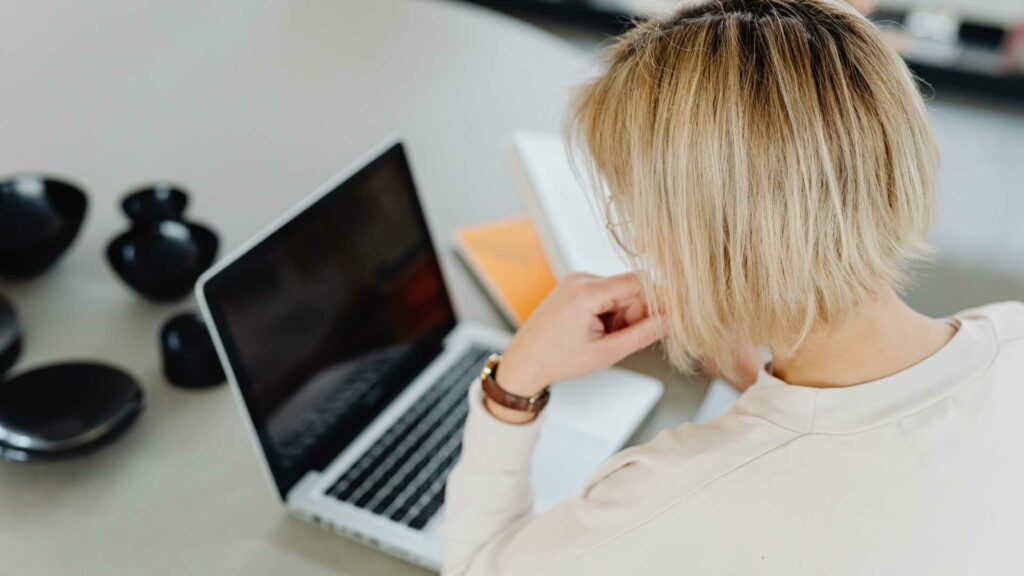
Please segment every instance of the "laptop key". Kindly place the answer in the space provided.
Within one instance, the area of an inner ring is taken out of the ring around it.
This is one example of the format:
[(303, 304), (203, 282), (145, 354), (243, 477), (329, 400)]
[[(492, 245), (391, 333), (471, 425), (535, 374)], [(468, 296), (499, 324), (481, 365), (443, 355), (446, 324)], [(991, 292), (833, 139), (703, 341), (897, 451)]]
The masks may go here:
[(411, 527), (418, 530), (422, 529), (430, 519), (436, 514), (443, 504), (444, 500), (444, 491), (442, 488), (428, 503), (408, 524)]

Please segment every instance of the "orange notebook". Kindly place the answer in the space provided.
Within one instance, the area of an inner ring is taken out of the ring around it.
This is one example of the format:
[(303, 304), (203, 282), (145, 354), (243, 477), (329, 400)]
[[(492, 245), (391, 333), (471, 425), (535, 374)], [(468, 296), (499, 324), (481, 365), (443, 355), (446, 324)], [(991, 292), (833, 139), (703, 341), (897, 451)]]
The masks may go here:
[(504, 316), (515, 328), (524, 322), (556, 284), (556, 278), (547, 259), (536, 231), (529, 219), (522, 218), (456, 230), (455, 236), (456, 249), (472, 273), (476, 276)]

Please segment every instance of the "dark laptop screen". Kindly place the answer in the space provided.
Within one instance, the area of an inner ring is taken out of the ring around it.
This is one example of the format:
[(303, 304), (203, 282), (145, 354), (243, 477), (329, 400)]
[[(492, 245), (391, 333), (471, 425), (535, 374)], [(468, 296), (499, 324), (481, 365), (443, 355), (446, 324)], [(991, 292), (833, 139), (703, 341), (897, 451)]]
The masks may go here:
[(441, 340), (456, 322), (401, 144), (392, 147), (224, 269), (206, 284), (205, 296), (282, 498), (307, 470), (323, 470), (438, 353)]

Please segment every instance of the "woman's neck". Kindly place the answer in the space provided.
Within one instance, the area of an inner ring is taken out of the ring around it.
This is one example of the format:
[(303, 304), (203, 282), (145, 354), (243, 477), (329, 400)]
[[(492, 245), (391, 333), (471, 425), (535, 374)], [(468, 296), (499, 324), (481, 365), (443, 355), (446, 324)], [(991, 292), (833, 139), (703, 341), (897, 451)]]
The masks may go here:
[(790, 384), (814, 387), (839, 387), (853, 385), (883, 378), (909, 368), (935, 353), (951, 339), (956, 330), (950, 323), (930, 318), (911, 309), (890, 287), (867, 302), (839, 328), (813, 331), (792, 356), (773, 359), (772, 368), (775, 376)]

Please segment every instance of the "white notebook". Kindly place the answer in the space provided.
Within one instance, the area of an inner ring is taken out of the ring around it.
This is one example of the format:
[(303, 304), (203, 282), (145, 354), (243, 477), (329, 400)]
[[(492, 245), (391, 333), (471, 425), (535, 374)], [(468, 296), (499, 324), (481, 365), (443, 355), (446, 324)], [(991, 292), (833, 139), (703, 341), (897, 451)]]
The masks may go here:
[(512, 167), (520, 186), (527, 209), (540, 237), (546, 255), (556, 275), (560, 277), (571, 271), (578, 271), (607, 276), (627, 272), (630, 268), (625, 257), (609, 235), (604, 222), (604, 206), (589, 190), (585, 190), (572, 168), (562, 138), (553, 135), (527, 132), (513, 134), (512, 145)]

